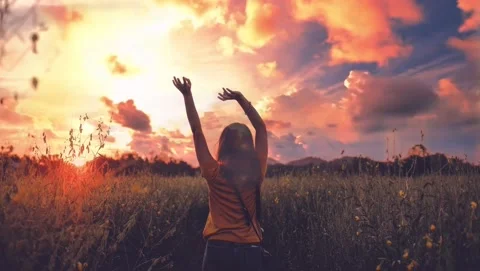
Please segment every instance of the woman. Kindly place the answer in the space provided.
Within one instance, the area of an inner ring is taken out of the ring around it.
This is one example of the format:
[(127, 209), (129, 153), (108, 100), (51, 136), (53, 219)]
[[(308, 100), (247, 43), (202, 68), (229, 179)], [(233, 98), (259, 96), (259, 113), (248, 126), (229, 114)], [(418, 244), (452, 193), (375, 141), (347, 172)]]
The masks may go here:
[(263, 181), (266, 170), (268, 150), (266, 126), (260, 116), (248, 100), (239, 92), (224, 88), (218, 97), (221, 101), (235, 100), (240, 104), (256, 131), (254, 144), (252, 134), (246, 125), (238, 123), (233, 123), (224, 128), (220, 136), (216, 161), (212, 156), (208, 148), (191, 92), (191, 83), (189, 79), (184, 77), (182, 82), (174, 76), (173, 82), (177, 89), (183, 94), (188, 118), (193, 136), (196, 153), (202, 175), (207, 181), (209, 189), (209, 213), (203, 233), (207, 243), (204, 255), (202, 270), (207, 271), (247, 270), (252, 271), (262, 270), (262, 248), (260, 244), (262, 240), (262, 234), (258, 219), (260, 207), (260, 187)]

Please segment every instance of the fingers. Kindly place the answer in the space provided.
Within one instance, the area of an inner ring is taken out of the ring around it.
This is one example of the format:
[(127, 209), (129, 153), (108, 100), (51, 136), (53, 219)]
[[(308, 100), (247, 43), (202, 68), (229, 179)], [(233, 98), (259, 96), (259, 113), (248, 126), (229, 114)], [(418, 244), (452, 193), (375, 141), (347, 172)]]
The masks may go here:
[(223, 101), (227, 100), (230, 98), (227, 96), (223, 93), (218, 93), (217, 98)]
[(172, 78), (174, 78), (173, 81), (176, 87), (177, 85), (177, 88), (180, 84), (180, 82), (178, 78), (174, 77)]

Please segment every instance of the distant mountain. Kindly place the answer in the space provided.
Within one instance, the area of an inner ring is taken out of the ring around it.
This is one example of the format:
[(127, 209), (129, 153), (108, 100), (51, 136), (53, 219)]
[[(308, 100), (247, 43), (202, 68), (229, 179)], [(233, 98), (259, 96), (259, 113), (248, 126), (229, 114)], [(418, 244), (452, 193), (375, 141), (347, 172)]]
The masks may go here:
[(307, 157), (300, 159), (288, 162), (287, 165), (292, 166), (298, 166), (317, 165), (323, 165), (327, 163), (327, 161), (318, 157), (314, 157), (310, 156), (311, 157)]
[(282, 165), (282, 163), (270, 157), (268, 157), (267, 161), (267, 165)]

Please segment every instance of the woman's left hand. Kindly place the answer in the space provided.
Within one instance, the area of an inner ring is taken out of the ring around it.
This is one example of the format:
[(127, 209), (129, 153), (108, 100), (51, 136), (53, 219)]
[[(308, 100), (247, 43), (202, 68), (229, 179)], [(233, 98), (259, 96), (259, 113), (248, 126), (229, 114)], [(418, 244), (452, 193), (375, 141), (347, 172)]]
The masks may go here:
[(238, 91), (234, 91), (228, 88), (223, 88), (223, 93), (218, 93), (218, 98), (223, 101), (230, 100), (234, 100), (239, 101), (243, 96), (243, 94), (242, 93)]

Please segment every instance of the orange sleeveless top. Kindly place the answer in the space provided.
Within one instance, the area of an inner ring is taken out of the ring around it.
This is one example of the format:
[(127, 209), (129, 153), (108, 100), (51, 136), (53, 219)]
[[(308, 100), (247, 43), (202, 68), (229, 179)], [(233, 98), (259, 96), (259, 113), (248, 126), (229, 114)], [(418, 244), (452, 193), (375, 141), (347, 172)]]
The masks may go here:
[[(234, 190), (227, 181), (218, 174), (220, 166), (216, 163), (202, 170), (202, 176), (207, 180), (209, 192), (209, 213), (203, 233), (204, 239), (226, 241), (238, 243), (258, 243), (260, 240), (255, 232), (253, 225), (247, 226), (247, 221), (240, 202)], [(256, 191), (254, 187), (253, 189), (243, 190), (239, 191), (246, 206), (259, 235), (262, 237), (259, 223), (256, 217)]]

